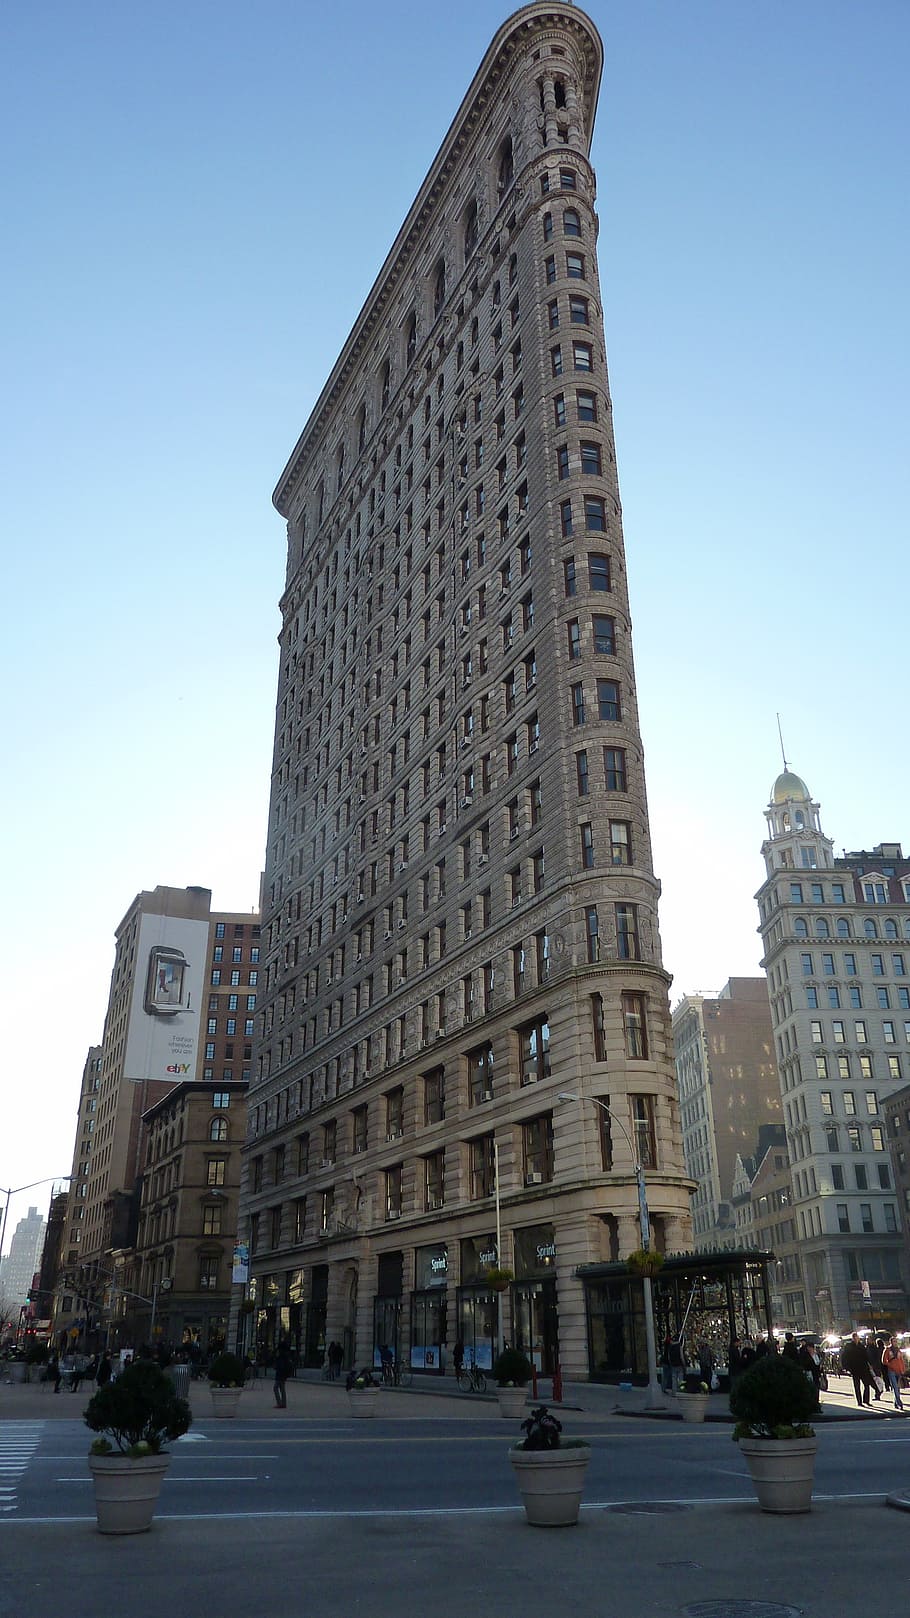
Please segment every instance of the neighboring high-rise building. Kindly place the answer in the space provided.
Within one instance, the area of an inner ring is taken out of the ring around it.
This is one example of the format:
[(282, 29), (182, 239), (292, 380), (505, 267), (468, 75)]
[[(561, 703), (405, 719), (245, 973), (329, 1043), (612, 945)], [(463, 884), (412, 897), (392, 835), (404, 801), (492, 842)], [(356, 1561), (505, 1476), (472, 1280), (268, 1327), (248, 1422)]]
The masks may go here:
[(809, 1325), (847, 1330), (855, 1323), (869, 1323), (869, 1298), (880, 1323), (906, 1324), (908, 1299), (902, 1264), (901, 1216), (888, 1153), (884, 1117), (884, 1101), (907, 1080), (910, 1057), (910, 866), (898, 843), (884, 843), (869, 851), (834, 857), (832, 841), (821, 830), (819, 807), (799, 777), (786, 769), (775, 782), (767, 814), (768, 836), (762, 848), (768, 876), (757, 895), (789, 1148)]
[(279, 482), (274, 499), (289, 528), (265, 889), (263, 1014), (253, 1081), (246, 1193), (260, 1333), (289, 1329), (312, 1360), (333, 1335), (361, 1358), (388, 1341), (422, 1368), (438, 1368), (459, 1338), (489, 1364), (496, 1308), (487, 1272), (498, 1263), (515, 1273), (504, 1307), (507, 1334), (549, 1370), (559, 1358), (574, 1376), (590, 1370), (580, 1264), (625, 1256), (640, 1245), (635, 1161), (645, 1164), (655, 1243), (671, 1251), (689, 1245), (689, 1217), (647, 809), (597, 256), (595, 182), (588, 155), (602, 66), (601, 39), (576, 6), (534, 4), (515, 13), (495, 35)]
[(696, 1251), (739, 1246), (732, 1202), (736, 1158), (756, 1153), (761, 1128), (781, 1121), (780, 1093), (766, 979), (734, 978), (716, 995), (686, 994), (673, 1010), (673, 1030), (685, 1158), (688, 1175), (698, 1183), (691, 1206)]
[(7, 1314), (12, 1306), (20, 1307), (25, 1303), (39, 1269), (46, 1226), (45, 1220), (36, 1207), (30, 1207), (27, 1215), (19, 1220), (10, 1241), (8, 1251), (0, 1264), (0, 1292)]
[(56, 1281), (53, 1314), (55, 1333), (62, 1342), (71, 1331), (80, 1329), (93, 1300), (79, 1296), (75, 1287), (80, 1268), (84, 1220), (97, 1119), (97, 1107), (102, 1065), (102, 1047), (93, 1045), (88, 1051), (82, 1074), (65, 1223), (60, 1255), (61, 1272)]
[(181, 1082), (244, 1083), (249, 1079), (260, 945), (258, 914), (210, 913), (210, 891), (200, 887), (177, 889), (160, 886), (137, 896), (118, 928), (103, 1046), (90, 1048), (83, 1073), (72, 1165), (72, 1177), (54, 1319), (56, 1335), (98, 1326), (114, 1271), (113, 1253), (130, 1253), (137, 1231), (140, 1175), (144, 1164), (144, 1114)]
[[(115, 1257), (113, 1342), (122, 1345), (160, 1341), (207, 1356), (225, 1347), (231, 1294), (232, 1256), (237, 1235), (241, 1151), (246, 1129), (246, 1083), (221, 1077), (215, 1082), (183, 1082), (144, 1114), (145, 1149), (140, 1192), (139, 1227), (134, 1248)], [(248, 941), (243, 951), (248, 962)]]
[(765, 1127), (762, 1131), (759, 1149), (752, 1164), (753, 1172), (749, 1188), (751, 1241), (754, 1246), (775, 1256), (768, 1268), (768, 1283), (774, 1321), (777, 1325), (792, 1330), (807, 1329), (806, 1305), (800, 1260), (800, 1247), (794, 1213), (790, 1163), (787, 1152), (785, 1127), (781, 1124)]

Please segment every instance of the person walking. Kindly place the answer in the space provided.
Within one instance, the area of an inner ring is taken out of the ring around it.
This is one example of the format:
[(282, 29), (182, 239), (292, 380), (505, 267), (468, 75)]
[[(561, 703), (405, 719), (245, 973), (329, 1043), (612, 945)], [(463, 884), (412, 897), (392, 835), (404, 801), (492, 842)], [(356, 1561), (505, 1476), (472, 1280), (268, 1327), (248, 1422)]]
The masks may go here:
[(815, 1393), (816, 1407), (820, 1407), (820, 1394), (823, 1377), (823, 1370), (817, 1346), (808, 1342), (803, 1344), (798, 1348), (796, 1361), (800, 1367), (812, 1381)]
[(782, 1356), (791, 1359), (797, 1363), (799, 1359), (799, 1347), (796, 1342), (794, 1334), (788, 1331), (785, 1335), (784, 1345), (781, 1351)]
[(105, 1350), (98, 1364), (95, 1379), (97, 1388), (105, 1386), (111, 1381), (112, 1375), (112, 1364), (110, 1354)]
[(275, 1359), (274, 1368), (274, 1381), (273, 1385), (276, 1407), (282, 1409), (287, 1408), (286, 1380), (293, 1372), (293, 1361), (286, 1343), (281, 1343), (278, 1348)]
[(861, 1407), (871, 1405), (869, 1394), (873, 1385), (871, 1368), (866, 1350), (857, 1331), (853, 1331), (850, 1339), (844, 1346), (841, 1353), (841, 1364), (844, 1372), (852, 1377), (857, 1404)]
[(701, 1380), (710, 1390), (714, 1371), (716, 1364), (716, 1355), (707, 1340), (701, 1339), (697, 1346), (697, 1353)]
[(902, 1378), (907, 1374), (907, 1363), (896, 1336), (892, 1335), (882, 1354), (883, 1369), (887, 1376), (888, 1383), (894, 1396), (894, 1409), (904, 1410), (901, 1396)]
[(864, 1345), (872, 1374), (875, 1397), (876, 1401), (880, 1400), (885, 1387), (882, 1353), (884, 1345), (884, 1340), (878, 1340), (871, 1331), (865, 1339)]

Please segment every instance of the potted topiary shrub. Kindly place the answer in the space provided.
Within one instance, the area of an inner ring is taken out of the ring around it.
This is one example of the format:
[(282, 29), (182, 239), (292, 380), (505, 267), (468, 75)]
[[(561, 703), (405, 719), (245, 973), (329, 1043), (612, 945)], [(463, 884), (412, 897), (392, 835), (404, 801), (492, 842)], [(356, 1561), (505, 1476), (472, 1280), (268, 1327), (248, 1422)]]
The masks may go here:
[(559, 1526), (577, 1524), (586, 1470), (591, 1454), (590, 1446), (585, 1439), (562, 1439), (562, 1424), (551, 1414), (545, 1405), (533, 1409), (522, 1425), (526, 1437), (510, 1449), (510, 1460), (515, 1470), (528, 1523), (535, 1526)]
[(529, 1359), (521, 1350), (511, 1347), (504, 1349), (494, 1362), (493, 1373), (497, 1386), (497, 1394), (501, 1415), (509, 1419), (517, 1419), (525, 1408), (527, 1397), (527, 1387), (532, 1378), (533, 1368)]
[(359, 1419), (372, 1418), (377, 1414), (380, 1390), (380, 1386), (368, 1366), (363, 1368), (357, 1372), (350, 1374), (347, 1381), (348, 1402), (352, 1416)]
[(127, 1366), (117, 1379), (97, 1389), (83, 1413), (89, 1430), (102, 1435), (90, 1446), (89, 1467), (94, 1483), (98, 1528), (101, 1533), (120, 1534), (143, 1532), (150, 1528), (161, 1485), (171, 1459), (162, 1445), (185, 1434), (193, 1420), (188, 1402), (175, 1394), (173, 1385), (156, 1364), (138, 1360)]
[(679, 1390), (676, 1396), (679, 1410), (683, 1420), (689, 1423), (703, 1423), (707, 1410), (710, 1391), (708, 1384), (700, 1380), (692, 1385)]
[(236, 1417), (244, 1379), (244, 1364), (235, 1354), (224, 1352), (213, 1358), (209, 1366), (208, 1375), (214, 1416), (219, 1419), (231, 1419)]
[(733, 1434), (747, 1463), (761, 1509), (779, 1513), (804, 1512), (810, 1510), (817, 1439), (808, 1419), (816, 1410), (816, 1392), (803, 1370), (790, 1358), (774, 1355), (763, 1356), (736, 1380), (730, 1394), (730, 1410), (738, 1420)]

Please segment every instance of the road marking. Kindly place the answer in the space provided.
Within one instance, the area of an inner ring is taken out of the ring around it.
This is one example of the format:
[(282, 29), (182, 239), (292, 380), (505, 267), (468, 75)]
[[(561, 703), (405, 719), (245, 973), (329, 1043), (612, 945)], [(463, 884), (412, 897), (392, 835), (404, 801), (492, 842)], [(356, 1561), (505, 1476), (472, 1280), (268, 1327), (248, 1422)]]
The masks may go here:
[(0, 1424), (0, 1467), (4, 1477), (16, 1480), (11, 1484), (4, 1482), (0, 1488), (0, 1512), (12, 1512), (16, 1506), (18, 1481), (25, 1472), (38, 1445), (45, 1425), (43, 1421), (30, 1422), (13, 1422)]
[[(180, 1483), (221, 1483), (254, 1482), (259, 1481), (259, 1475), (229, 1475), (221, 1477), (204, 1475), (196, 1476), (175, 1476), (169, 1475), (164, 1479), (165, 1483), (175, 1482)], [(80, 1475), (71, 1477), (62, 1476), (54, 1480), (59, 1483), (90, 1484), (94, 1480), (90, 1477), (84, 1477)]]

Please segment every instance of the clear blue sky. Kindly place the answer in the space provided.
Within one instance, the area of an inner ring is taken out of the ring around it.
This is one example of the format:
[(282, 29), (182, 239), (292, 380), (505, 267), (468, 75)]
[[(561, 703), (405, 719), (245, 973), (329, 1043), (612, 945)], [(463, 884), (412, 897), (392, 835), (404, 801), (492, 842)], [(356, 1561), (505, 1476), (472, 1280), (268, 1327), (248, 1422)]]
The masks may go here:
[[(5, 159), (0, 507), (5, 563), (2, 646), (7, 768), (3, 802), (5, 1051), (0, 1186), (68, 1169), (84, 1049), (101, 1035), (116, 923), (140, 887), (205, 883), (221, 909), (255, 904), (264, 844), (285, 536), (269, 494), (504, 9), (488, 0), (448, 7), (185, 0), (139, 5), (52, 0), (6, 10), (0, 43), (0, 132)], [(780, 764), (774, 714), (780, 708), (791, 761), (822, 802), (823, 824), (841, 848), (910, 838), (906, 709), (908, 268), (907, 88), (910, 12), (905, 0), (685, 0), (619, 0), (591, 5), (607, 54), (593, 154), (599, 177), (600, 256), (656, 859), (663, 885), (663, 951), (678, 994), (758, 970), (754, 903), (765, 802)]]

